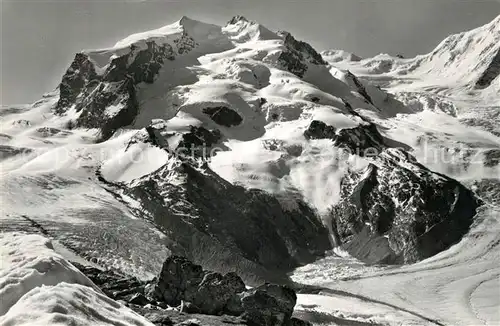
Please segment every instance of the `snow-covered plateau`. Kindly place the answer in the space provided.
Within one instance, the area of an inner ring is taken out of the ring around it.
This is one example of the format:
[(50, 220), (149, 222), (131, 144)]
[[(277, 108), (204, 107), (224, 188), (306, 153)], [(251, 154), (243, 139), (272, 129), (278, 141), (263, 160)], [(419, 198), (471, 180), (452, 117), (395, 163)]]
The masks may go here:
[[(500, 17), (473, 30), (449, 36), (430, 53), (407, 59), (383, 54), (366, 59), (341, 50), (318, 51), (284, 31), (276, 32), (238, 15), (223, 26), (208, 24), (185, 17), (165, 27), (128, 36), (110, 48), (78, 52), (55, 90), (33, 104), (1, 107), (0, 114), (0, 325), (168, 325), (133, 312), (125, 301), (114, 301), (76, 266), (89, 266), (145, 281), (158, 275), (167, 256), (183, 256), (206, 269), (221, 273), (236, 272), (250, 288), (265, 282), (286, 283), (298, 291), (294, 315), (317, 325), (500, 325)], [(193, 319), (182, 324), (196, 325), (201, 323)]]

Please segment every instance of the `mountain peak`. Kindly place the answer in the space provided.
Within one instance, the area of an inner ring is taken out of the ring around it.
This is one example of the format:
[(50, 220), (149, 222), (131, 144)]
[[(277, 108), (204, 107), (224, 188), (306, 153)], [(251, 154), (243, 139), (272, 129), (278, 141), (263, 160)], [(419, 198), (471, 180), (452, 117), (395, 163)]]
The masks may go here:
[(499, 15), (491, 21), (488, 25), (497, 26), (499, 26), (500, 28), (500, 15)]
[(249, 20), (245, 17), (241, 15), (237, 15), (233, 17), (232, 18), (227, 24), (230, 25), (235, 24), (239, 22), (249, 22)]
[(247, 19), (247, 18), (241, 15), (236, 15), (229, 21), (223, 29), (230, 36), (233, 41), (242, 42), (246, 42), (250, 40), (260, 40), (277, 39), (278, 37), (275, 33), (268, 29), (264, 26), (255, 21)]
[[(199, 25), (211, 25), (207, 23), (191, 18), (187, 16), (183, 15), (175, 24), (177, 24), (186, 28), (188, 28)], [(213, 27), (214, 26), (216, 25), (212, 25)]]

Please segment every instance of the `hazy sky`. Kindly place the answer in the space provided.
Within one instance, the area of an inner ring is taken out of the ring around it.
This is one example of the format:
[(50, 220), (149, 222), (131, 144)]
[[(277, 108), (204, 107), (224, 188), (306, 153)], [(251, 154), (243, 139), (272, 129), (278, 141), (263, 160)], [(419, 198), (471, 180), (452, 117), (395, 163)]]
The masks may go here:
[(133, 1), (103, 0), (0, 0), (1, 24), (1, 83), (0, 104), (28, 103), (38, 99), (43, 93), (54, 89), (76, 53), (81, 50), (111, 46), (118, 40), (136, 32), (160, 27), (178, 20), (182, 15), (212, 23), (223, 24), (236, 14), (241, 14), (252, 20), (256, 20), (273, 30), (288, 30), (298, 38), (307, 41), (318, 50), (342, 49), (364, 56), (372, 56), (381, 52), (396, 54), (401, 53), (407, 56), (428, 52), (449, 34), (466, 30), (485, 24), (500, 14), (500, 0), (294, 0), (182, 0), (178, 1), (158, 0)]

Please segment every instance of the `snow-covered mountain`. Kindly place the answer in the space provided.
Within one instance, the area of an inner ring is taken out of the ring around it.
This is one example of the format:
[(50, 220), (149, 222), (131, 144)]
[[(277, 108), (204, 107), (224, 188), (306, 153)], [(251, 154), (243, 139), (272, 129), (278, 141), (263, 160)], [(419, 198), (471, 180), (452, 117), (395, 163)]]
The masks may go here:
[[(397, 274), (427, 275), (429, 269), (447, 267), (442, 276), (462, 272), (462, 264), (488, 259), (498, 265), (498, 207), (500, 142), (500, 82), (499, 71), (500, 17), (483, 27), (447, 38), (433, 52), (410, 59), (395, 58), (385, 55), (364, 59), (338, 49), (321, 53), (284, 31), (273, 32), (258, 23), (237, 15), (222, 27), (184, 17), (169, 26), (127, 37), (110, 48), (78, 52), (56, 90), (34, 104), (1, 109), (2, 229), (6, 231), (42, 232), (54, 240), (69, 259), (82, 258), (96, 266), (147, 279), (158, 273), (165, 258), (172, 254), (185, 256), (208, 269), (224, 273), (235, 270), (249, 286), (266, 281), (285, 282), (294, 268), (293, 280), (336, 288), (330, 282), (332, 278), (350, 278), (368, 270), (384, 280), (402, 280)], [(438, 311), (428, 317), (423, 304), (396, 301), (395, 297), (359, 292), (356, 286), (367, 282), (354, 280), (340, 283), (338, 287), (364, 296), (370, 316), (361, 317), (388, 323), (470, 323), (472, 314), (454, 318)], [(348, 303), (355, 297), (317, 298), (317, 307)], [(494, 321), (495, 316), (474, 303), (477, 320)], [(488, 264), (477, 269), (487, 277), (500, 273), (498, 268)], [(299, 310), (304, 308), (314, 295), (299, 297)], [(355, 319), (356, 312), (343, 311), (342, 318)], [(379, 264), (414, 264), (407, 267), (384, 267)], [(465, 248), (462, 256), (452, 256), (456, 247)], [(333, 307), (321, 312), (339, 318)], [(393, 317), (386, 320), (377, 315), (381, 310)], [(318, 282), (318, 275), (326, 275), (327, 279)], [(475, 236), (479, 243), (469, 244)]]
[[(412, 58), (403, 58), (382, 54), (375, 57), (362, 60), (359, 64), (370, 74), (386, 74), (391, 72), (395, 83), (405, 80), (409, 82), (419, 76), (426, 80), (429, 86), (441, 87), (453, 90), (459, 87), (470, 89), (480, 89), (487, 88), (491, 85), (498, 87), (500, 48), (500, 16), (490, 23), (470, 31), (452, 35), (443, 40), (432, 52)], [(325, 51), (326, 59), (331, 51)], [(422, 82), (421, 79), (415, 82)], [(360, 61), (360, 60), (348, 60), (352, 61)]]

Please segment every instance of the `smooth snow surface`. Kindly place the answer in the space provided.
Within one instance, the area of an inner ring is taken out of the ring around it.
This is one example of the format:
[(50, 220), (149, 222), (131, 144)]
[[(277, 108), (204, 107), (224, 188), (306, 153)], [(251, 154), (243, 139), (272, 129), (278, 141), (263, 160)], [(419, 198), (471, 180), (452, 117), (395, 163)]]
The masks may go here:
[(52, 244), (48, 239), (36, 234), (10, 233), (0, 233), (1, 266), (0, 273), (0, 324), (5, 326), (32, 325), (76, 325), (80, 326), (95, 325), (112, 325), (135, 326), (152, 324), (126, 307), (104, 295), (89, 279), (60, 255), (53, 250)]
[[(330, 140), (306, 140), (303, 132), (316, 118), (338, 129), (354, 128), (371, 121), (392, 146), (406, 148), (423, 164), (433, 170), (455, 178), (470, 186), (486, 178), (499, 181), (500, 165), (488, 165), (484, 150), (500, 150), (500, 77), (485, 89), (475, 89), (473, 85), (500, 46), (500, 17), (481, 28), (449, 37), (431, 53), (406, 60), (383, 55), (365, 59), (337, 50), (323, 52), (323, 57), (330, 65), (308, 64), (303, 79), (283, 69), (278, 60), (287, 46), (279, 35), (258, 24), (239, 17), (223, 28), (186, 18), (157, 30), (131, 35), (110, 48), (85, 52), (96, 67), (96, 73), (102, 73), (113, 58), (129, 53), (131, 44), (143, 50), (149, 42), (168, 43), (176, 50), (176, 41), (187, 34), (198, 44), (193, 50), (164, 63), (152, 84), (136, 85), (139, 113), (132, 123), (104, 142), (95, 143), (98, 130), (68, 128), (68, 124), (81, 114), (72, 107), (62, 116), (52, 114), (59, 95), (57, 91), (30, 105), (2, 108), (0, 112), (0, 176), (1, 228), (6, 231), (44, 232), (96, 265), (118, 269), (128, 274), (147, 279), (156, 274), (169, 251), (164, 245), (163, 236), (146, 217), (136, 218), (129, 208), (140, 209), (139, 204), (126, 196), (118, 200), (100, 178), (119, 183), (131, 184), (166, 164), (173, 166), (178, 163), (170, 154), (150, 144), (134, 141), (154, 119), (164, 119), (168, 133), (185, 133), (193, 126), (220, 130), (223, 137), (221, 148), (207, 163), (214, 171), (232, 183), (306, 201), (322, 215), (339, 199), (340, 181), (348, 171), (362, 171), (370, 161), (333, 146)], [(295, 280), (328, 288), (319, 295), (299, 295), (298, 310), (310, 310), (355, 322), (397, 325), (499, 325), (500, 259), (499, 202), (490, 201), (500, 192), (498, 184), (487, 190), (477, 188), (487, 205), (476, 217), (474, 227), (462, 241), (450, 249), (415, 265), (400, 267), (366, 266), (337, 249), (331, 256), (296, 270), (291, 277)], [(124, 325), (147, 324), (140, 318), (87, 287), (92, 285), (69, 264), (53, 252), (42, 237), (6, 234), (2, 234), (2, 306), (2, 320), (6, 325), (29, 324), (28, 309), (44, 324), (55, 321), (45, 313), (52, 310), (62, 314), (76, 300), (98, 308), (86, 317), (76, 310), (62, 319), (60, 324), (114, 324), (119, 315)], [(202, 109), (221, 106), (230, 108), (243, 118), (238, 126), (227, 127), (216, 124)], [(108, 106), (105, 112), (112, 117), (120, 110), (120, 106)], [(176, 136), (169, 140), (171, 147), (180, 139)], [(166, 182), (177, 183), (182, 181), (173, 177)], [(40, 248), (25, 252), (21, 247)]]
[(298, 294), (297, 303), (295, 310), (301, 312), (312, 312), (324, 314), (326, 316), (335, 317), (340, 319), (347, 325), (356, 322), (371, 324), (386, 324), (409, 325), (423, 325), (432, 324), (416, 315), (380, 303), (367, 301), (362, 298), (351, 297), (344, 295), (336, 295), (334, 294), (326, 295)]

